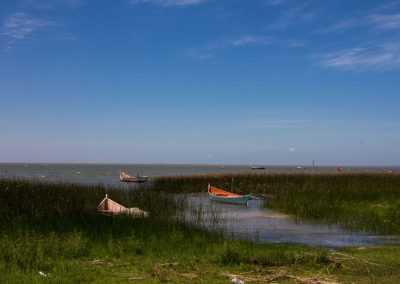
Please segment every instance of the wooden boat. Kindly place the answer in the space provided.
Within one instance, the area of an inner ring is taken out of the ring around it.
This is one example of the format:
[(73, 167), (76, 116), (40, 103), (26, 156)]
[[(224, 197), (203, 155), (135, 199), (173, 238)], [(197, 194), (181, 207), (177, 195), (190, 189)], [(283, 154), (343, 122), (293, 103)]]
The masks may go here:
[(127, 208), (120, 204), (110, 199), (107, 194), (106, 194), (105, 198), (101, 201), (98, 207), (98, 211), (101, 213), (108, 215), (126, 214), (131, 215), (135, 217), (148, 217), (148, 212), (142, 210), (136, 207), (131, 208)]
[(213, 187), (209, 184), (208, 185), (208, 192), (210, 200), (227, 203), (238, 204), (248, 205), (248, 200), (252, 199), (252, 195), (241, 195), (229, 192)]
[(135, 176), (131, 176), (127, 174), (124, 172), (120, 171), (119, 175), (121, 183), (122, 182), (136, 182), (141, 183), (145, 182), (150, 178), (147, 176), (138, 176), (140, 175)]
[(264, 170), (265, 168), (265, 166), (251, 166), (250, 168), (253, 170)]

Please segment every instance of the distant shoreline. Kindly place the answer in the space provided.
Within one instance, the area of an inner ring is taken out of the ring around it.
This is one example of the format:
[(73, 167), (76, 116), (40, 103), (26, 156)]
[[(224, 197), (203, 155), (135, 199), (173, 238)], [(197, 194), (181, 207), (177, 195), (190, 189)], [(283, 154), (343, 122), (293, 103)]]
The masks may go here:
[[(103, 166), (101, 165), (108, 166), (127, 165), (131, 166), (135, 165), (150, 166), (229, 166), (241, 166), (239, 167), (248, 166), (248, 167), (255, 166), (276, 167), (310, 167), (312, 163), (306, 164), (272, 164), (250, 163), (126, 163), (102, 162), (98, 163), (94, 162), (37, 162), (0, 162), (0, 166), (7, 165), (72, 165)], [(400, 164), (398, 165), (362, 165), (356, 164), (352, 165), (346, 164), (316, 164), (316, 167), (335, 167), (340, 166), (354, 168), (400, 168)]]

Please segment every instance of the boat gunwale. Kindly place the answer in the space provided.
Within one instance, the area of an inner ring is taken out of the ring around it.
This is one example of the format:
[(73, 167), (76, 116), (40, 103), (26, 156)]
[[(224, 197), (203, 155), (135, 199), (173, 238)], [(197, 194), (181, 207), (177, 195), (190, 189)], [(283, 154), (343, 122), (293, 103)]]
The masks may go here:
[[(226, 198), (237, 199), (245, 197), (244, 195), (240, 195), (240, 194), (233, 193), (219, 189), (215, 187), (212, 187), (209, 183), (208, 189), (208, 193), (213, 196), (220, 198)], [(222, 194), (227, 194), (225, 195), (217, 195), (214, 193), (212, 193), (212, 189), (217, 189), (217, 190), (222, 192)]]

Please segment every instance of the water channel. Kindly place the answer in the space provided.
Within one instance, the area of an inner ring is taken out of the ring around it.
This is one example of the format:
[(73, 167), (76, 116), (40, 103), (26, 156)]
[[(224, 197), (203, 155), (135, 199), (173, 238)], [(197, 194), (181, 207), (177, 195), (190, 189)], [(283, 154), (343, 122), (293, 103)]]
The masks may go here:
[(299, 222), (289, 215), (284, 214), (272, 209), (263, 208), (261, 200), (251, 200), (248, 206), (214, 202), (209, 199), (207, 193), (187, 194), (189, 204), (189, 208), (196, 208), (203, 213), (201, 219), (203, 225), (222, 229), (231, 236), (261, 243), (292, 243), (303, 244), (313, 246), (333, 247), (356, 246), (376, 246), (395, 243), (399, 241), (395, 236), (379, 236), (363, 232), (356, 232), (347, 230), (337, 225), (322, 225), (303, 221)]

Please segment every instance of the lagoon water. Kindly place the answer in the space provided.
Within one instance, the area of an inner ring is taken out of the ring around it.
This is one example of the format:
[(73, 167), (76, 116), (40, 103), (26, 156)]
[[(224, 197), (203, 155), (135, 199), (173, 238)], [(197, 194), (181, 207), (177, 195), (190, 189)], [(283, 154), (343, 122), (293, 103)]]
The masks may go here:
[[(386, 244), (397, 241), (391, 237), (377, 236), (366, 233), (350, 232), (337, 226), (326, 226), (304, 222), (296, 222), (292, 217), (273, 210), (262, 208), (260, 201), (252, 200), (249, 206), (234, 205), (211, 202), (206, 193), (188, 195), (188, 199), (193, 207), (201, 206), (206, 214), (202, 217), (205, 223), (210, 222), (209, 213), (217, 212), (225, 221), (216, 225), (223, 227), (229, 235), (263, 243), (297, 243), (315, 246), (337, 247), (346, 246), (370, 246)], [(119, 181), (118, 173), (121, 169), (134, 176), (138, 173), (152, 177), (170, 175), (186, 175), (195, 174), (251, 172), (266, 173), (312, 173), (312, 167), (282, 166), (266, 166), (266, 170), (251, 170), (249, 165), (178, 165), (134, 164), (4, 164), (0, 165), (0, 178), (32, 178), (51, 182), (55, 181), (90, 184), (102, 184), (115, 187), (127, 186)], [(349, 167), (349, 172), (382, 172), (389, 170), (393, 172), (400, 172), (400, 167), (393, 167), (389, 169), (381, 167)], [(336, 167), (317, 167), (318, 172), (336, 173)]]
[[(354, 232), (335, 226), (322, 225), (303, 221), (297, 221), (291, 216), (279, 212), (279, 211), (263, 208), (261, 200), (251, 200), (247, 206), (221, 203), (210, 201), (206, 193), (199, 193), (186, 195), (192, 208), (198, 207), (204, 213), (201, 222), (207, 226), (224, 229), (227, 234), (237, 237), (261, 243), (292, 243), (303, 244), (313, 246), (333, 247), (356, 246), (373, 246), (396, 243), (399, 241), (398, 238), (390, 236), (378, 236), (366, 233)], [(222, 221), (212, 219), (217, 214)]]
[[(102, 184), (112, 186), (120, 186), (118, 172), (122, 170), (132, 175), (138, 174), (153, 177), (167, 175), (184, 175), (199, 174), (222, 173), (236, 173), (240, 172), (251, 173), (312, 173), (312, 166), (282, 166), (266, 165), (265, 170), (252, 170), (249, 165), (226, 165), (172, 164), (37, 164), (31, 163), (27, 164), (23, 163), (0, 163), (0, 178), (4, 177), (9, 178), (15, 177), (34, 178), (52, 181), (58, 181), (78, 183), (91, 183)], [(382, 172), (387, 171), (400, 172), (400, 167), (346, 167), (343, 171), (352, 173), (361, 172)], [(317, 171), (323, 173), (336, 173), (336, 166), (318, 166)]]

